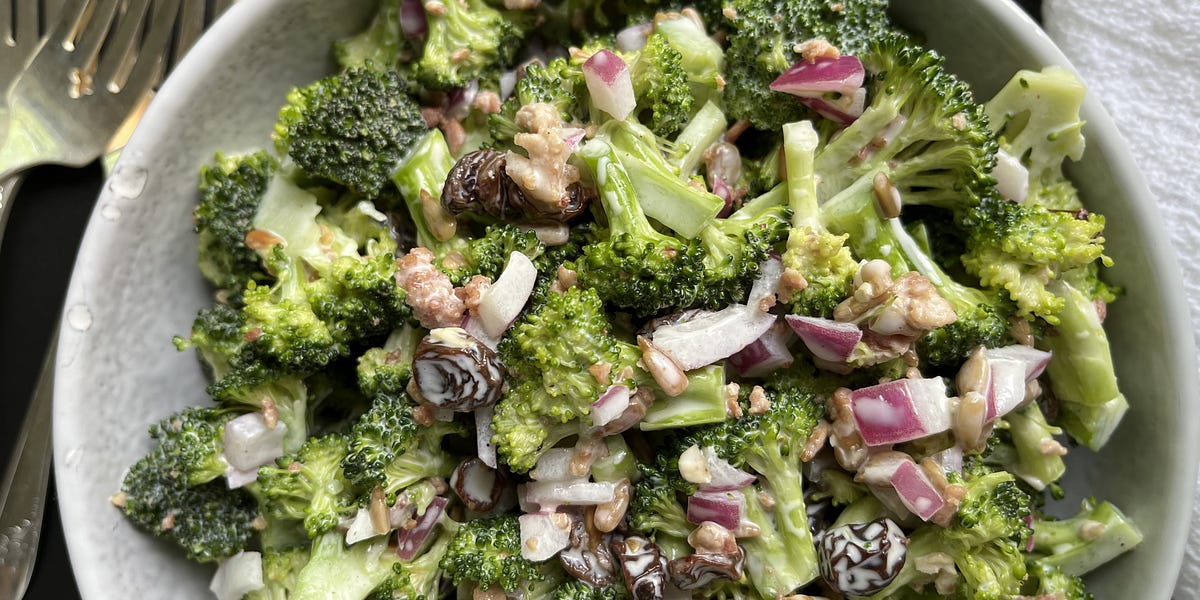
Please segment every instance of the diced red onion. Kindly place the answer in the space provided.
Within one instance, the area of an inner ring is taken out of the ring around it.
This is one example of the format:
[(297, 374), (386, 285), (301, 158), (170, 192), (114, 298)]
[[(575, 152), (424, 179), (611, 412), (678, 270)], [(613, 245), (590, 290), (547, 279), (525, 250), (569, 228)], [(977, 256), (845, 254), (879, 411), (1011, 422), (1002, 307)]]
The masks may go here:
[[(1035, 547), (1035, 535), (1028, 535), (1025, 547), (1025, 552), (1033, 552)], [(1023, 518), (1028, 527), (1032, 529), (1034, 522), (1033, 516), (1031, 515), (1025, 515)]]
[(416, 518), (416, 524), (410, 529), (398, 529), (398, 540), (397, 553), (401, 560), (410, 561), (416, 557), (425, 544), (434, 529), (444, 514), (447, 503), (447, 499), (441, 496), (436, 496), (422, 514)]
[(237, 489), (254, 482), (257, 480), (258, 468), (244, 470), (236, 469), (230, 464), (223, 473), (227, 483), (228, 489)]
[(471, 106), (477, 96), (479, 89), (478, 79), (473, 79), (466, 86), (451, 90), (448, 95), (447, 104), (445, 115), (448, 119), (459, 120), (466, 118), (469, 114), (471, 110)]
[(584, 129), (576, 127), (563, 127), (557, 129), (557, 134), (564, 143), (568, 149), (573, 151), (585, 137), (586, 133)]
[(221, 561), (208, 587), (219, 600), (239, 600), (252, 591), (264, 588), (262, 568), (261, 553), (254, 551), (243, 551)]
[(743, 305), (734, 305), (715, 312), (705, 312), (685, 323), (660, 327), (653, 334), (654, 346), (669, 356), (684, 370), (691, 370), (711, 364), (734, 354), (762, 336), (776, 320), (775, 316), (756, 307)]
[(770, 84), (770, 90), (787, 93), (803, 98), (818, 97), (831, 92), (849, 96), (862, 86), (865, 76), (865, 70), (861, 61), (855, 56), (844, 55), (837, 57), (820, 57), (812, 61), (800, 60), (786, 70)]
[(990, 174), (996, 180), (996, 189), (1003, 197), (1018, 203), (1023, 203), (1028, 194), (1029, 180), (1029, 172), (1019, 159), (1001, 149), (996, 152), (996, 163)]
[(515, 251), (510, 254), (508, 263), (500, 275), (483, 296), (478, 307), (479, 320), (485, 332), (491, 337), (499, 337), (505, 332), (520, 313), (528, 300), (536, 283), (537, 269), (525, 254)]
[(271, 463), (277, 458), (283, 455), (283, 442), (287, 427), (283, 422), (277, 422), (273, 428), (268, 426), (262, 413), (246, 413), (229, 421), (225, 425), (223, 452), (226, 460), (234, 469), (244, 471), (255, 470), (259, 467)]
[(793, 331), (783, 323), (776, 323), (757, 340), (729, 358), (729, 363), (744, 377), (760, 377), (791, 365), (795, 358), (788, 347), (793, 337)]
[(1026, 388), (1025, 381), (1026, 365), (1021, 361), (1006, 359), (988, 359), (991, 374), (986, 419), (990, 421), (1003, 416), (1024, 403)]
[(713, 177), (712, 193), (724, 201), (724, 206), (721, 211), (717, 214), (717, 218), (724, 218), (730, 215), (733, 209), (733, 191), (724, 181), (720, 176)]
[(494, 416), (494, 406), (485, 406), (476, 409), (474, 413), (476, 426), (476, 433), (477, 455), (483, 463), (492, 468), (497, 468), (497, 454), (495, 446), (492, 442), (494, 431), (492, 424)]
[(574, 456), (574, 450), (570, 448), (553, 448), (548, 450), (541, 456), (533, 469), (529, 473), (530, 477), (536, 481), (561, 481), (578, 478), (570, 473), (570, 465)]
[(410, 38), (419, 37), (426, 35), (428, 28), (427, 16), (424, 8), (424, 4), (422, 0), (402, 0), (400, 7), (400, 25), (403, 35)]
[(864, 440), (870, 446), (894, 444), (917, 439), (945, 431), (951, 427), (950, 403), (941, 378), (926, 379), (903, 379), (856, 390), (851, 395), (852, 409), (855, 421)]
[(416, 508), (414, 504), (410, 502), (406, 496), (401, 495), (398, 499), (396, 504), (388, 508), (388, 520), (390, 529), (400, 529), (414, 517)]
[(743, 494), (735, 492), (708, 492), (700, 491), (688, 498), (687, 515), (688, 522), (698, 525), (707, 522), (713, 522), (729, 530), (736, 530), (741, 522), (746, 500)]
[(639, 50), (645, 46), (649, 35), (654, 27), (649, 23), (641, 23), (639, 24), (631, 25), (618, 32), (615, 40), (617, 49), (624, 52), (633, 52)]
[(560, 551), (568, 546), (570, 542), (571, 519), (567, 515), (550, 512), (537, 512), (519, 516), (519, 522), (521, 534), (521, 556), (527, 560), (538, 562), (547, 560), (553, 557)]
[(823, 117), (841, 125), (846, 126), (852, 124), (861, 114), (852, 112), (852, 107), (848, 107), (844, 108), (823, 98), (816, 97), (814, 98), (800, 98), (800, 102)]
[(985, 356), (988, 360), (997, 359), (1007, 359), (1020, 361), (1024, 363), (1026, 368), (1025, 377), (1026, 382), (1032, 381), (1041, 375), (1048, 365), (1052, 357), (1052, 353), (1027, 346), (1018, 344), (998, 348), (986, 349)]
[(821, 359), (836, 363), (844, 363), (849, 359), (864, 333), (857, 325), (824, 318), (799, 315), (786, 315), (784, 319), (813, 355)]
[(616, 482), (591, 482), (582, 478), (577, 479), (554, 481), (536, 481), (526, 484), (525, 491), (526, 500), (539, 506), (545, 508), (555, 507), (563, 505), (584, 506), (601, 504), (612, 501), (615, 496)]
[(621, 416), (630, 405), (631, 391), (629, 386), (619, 384), (610, 386), (591, 406), (591, 414), (593, 425), (598, 428), (610, 423)]
[(366, 508), (359, 508), (350, 522), (346, 532), (345, 541), (346, 545), (351, 545), (360, 541), (381, 535), (376, 532), (370, 515), (370, 511)]
[(945, 505), (945, 501), (923, 470), (910, 459), (901, 463), (892, 476), (891, 482), (905, 507), (926, 522), (931, 518)]
[(702, 449), (710, 476), (710, 481), (699, 485), (700, 490), (707, 492), (728, 492), (738, 490), (751, 484), (756, 480), (755, 476), (739, 469), (717, 455), (713, 448), (707, 446)]
[(759, 264), (759, 274), (752, 286), (748, 296), (747, 305), (753, 308), (762, 310), (764, 301), (771, 300), (770, 305), (774, 304), (773, 300), (783, 276), (784, 270), (781, 259), (776, 256), (772, 256)]
[(582, 66), (588, 91), (595, 106), (618, 120), (623, 120), (636, 108), (636, 100), (633, 89), (628, 65), (619, 56), (603, 48), (591, 56)]

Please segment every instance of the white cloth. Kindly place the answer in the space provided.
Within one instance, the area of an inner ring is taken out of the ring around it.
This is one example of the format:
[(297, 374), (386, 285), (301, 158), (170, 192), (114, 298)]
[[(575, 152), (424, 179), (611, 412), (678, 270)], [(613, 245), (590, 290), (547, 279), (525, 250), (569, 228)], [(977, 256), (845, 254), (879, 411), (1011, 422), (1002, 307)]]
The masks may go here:
[[(1045, 27), (1116, 121), (1159, 203), (1173, 246), (1179, 250), (1184, 284), (1192, 314), (1194, 334), (1200, 342), (1200, 124), (1200, 3), (1195, 0), (1158, 0), (1151, 2), (1124, 0), (1044, 0), (1043, 13)], [(1194, 509), (1187, 552), (1176, 588), (1175, 598), (1194, 598), (1200, 595), (1200, 510)]]

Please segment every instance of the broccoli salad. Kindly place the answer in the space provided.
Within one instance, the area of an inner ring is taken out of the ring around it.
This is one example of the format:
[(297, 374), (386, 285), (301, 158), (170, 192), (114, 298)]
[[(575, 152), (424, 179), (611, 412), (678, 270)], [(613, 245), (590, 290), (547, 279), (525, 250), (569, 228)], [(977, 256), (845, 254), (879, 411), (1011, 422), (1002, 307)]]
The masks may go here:
[(1106, 444), (1126, 410), (1101, 322), (1120, 290), (1103, 282), (1105, 218), (1085, 209), (1062, 167), (1083, 154), (1082, 84), (1064, 68), (1021, 71), (991, 99), (980, 98), (915, 36), (889, 23), (886, 0), (702, 0), (678, 5), (664, 0), (383, 0), (368, 28), (331, 48), (339, 70), (284, 97), (269, 149), (225, 149), (201, 170), (195, 219), (201, 273), (218, 291), (176, 346), (198, 354), (213, 402), (171, 415), (150, 428), (153, 450), (129, 469), (112, 500), (134, 524), (216, 568), (211, 588), (219, 599), (629, 599), (1090, 598), (1083, 577), (1142, 541), (1136, 525), (1103, 498), (1058, 508), (1066, 452), (1091, 452)]

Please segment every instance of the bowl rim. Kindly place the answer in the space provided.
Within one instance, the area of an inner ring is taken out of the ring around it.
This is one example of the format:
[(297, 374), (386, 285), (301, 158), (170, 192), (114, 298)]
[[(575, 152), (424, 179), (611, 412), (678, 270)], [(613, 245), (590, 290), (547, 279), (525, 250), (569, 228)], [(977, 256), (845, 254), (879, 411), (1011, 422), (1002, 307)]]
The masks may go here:
[[(286, 9), (287, 0), (238, 2), (213, 24), (186, 56), (176, 74), (166, 80), (127, 147), (137, 149), (168, 125), (172, 107), (185, 102), (197, 76), (188, 74), (206, 72), (208, 66), (218, 63), (226, 41), (252, 33), (254, 26), (273, 12)], [(1124, 226), (1136, 229), (1139, 239), (1163, 238), (1165, 224), (1153, 196), (1122, 135), (1096, 94), (1087, 94), (1082, 112), (1094, 134), (1088, 140), (1113, 159), (1112, 178), (1134, 193), (1125, 201), (1138, 218)], [(59, 509), (71, 562), (80, 594), (84, 597), (99, 597), (108, 587), (96, 567), (103, 564), (103, 550), (89, 547), (83, 535), (71, 533), (78, 527), (87, 527), (92, 506), (64, 494), (59, 497)], [(1016, 38), (1036, 41), (1022, 44), (1041, 64), (1057, 64), (1075, 71), (1074, 67), (1040, 25), (1012, 0), (974, 0), (975, 9), (987, 12), (988, 18)], [(1190, 325), (1191, 320), (1180, 280), (1182, 272), (1176, 255), (1167, 244), (1151, 244), (1144, 248), (1151, 263), (1164, 270), (1162, 309), (1164, 322)], [(1163, 499), (1164, 522), (1190, 523), (1197, 468), (1200, 463), (1200, 436), (1184, 436), (1177, 442), (1183, 466), (1188, 467), (1186, 481), (1172, 488)], [(1168, 369), (1181, 397), (1188, 389), (1198, 389), (1195, 346), (1186, 329), (1169, 330), (1163, 347), (1171, 353)], [(81, 401), (66, 397), (81, 385), (69, 376), (55, 379), (53, 458), (59, 466), (67, 461), (70, 449), (60, 431), (65, 431), (64, 420), (69, 418), (68, 403)], [(1182, 562), (1187, 538), (1186, 531), (1165, 552), (1172, 577), (1145, 597), (1170, 597)], [(101, 203), (97, 203), (80, 246), (81, 250), (103, 248), (106, 235), (93, 226), (101, 218)], [(62, 322), (59, 331), (60, 345), (55, 361), (58, 370), (70, 371), (69, 365), (77, 358), (72, 352), (68, 323)], [(82, 296), (82, 262), (76, 262), (66, 300), (69, 307), (73, 299)], [(1200, 407), (1194, 402), (1181, 401), (1180, 423), (1200, 422)], [(69, 486), (71, 478), (55, 468), (56, 481)]]

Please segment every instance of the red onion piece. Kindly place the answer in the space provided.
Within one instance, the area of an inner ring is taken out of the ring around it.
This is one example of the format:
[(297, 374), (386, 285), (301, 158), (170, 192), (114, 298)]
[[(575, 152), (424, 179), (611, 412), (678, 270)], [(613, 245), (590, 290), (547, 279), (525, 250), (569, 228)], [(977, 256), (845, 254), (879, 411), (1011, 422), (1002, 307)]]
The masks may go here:
[(494, 469), (498, 467), (496, 446), (491, 441), (494, 434), (492, 423), (494, 416), (494, 406), (484, 406), (476, 409), (474, 413), (476, 426), (476, 433), (477, 455), (484, 464)]
[(801, 97), (818, 97), (826, 93), (834, 92), (847, 96), (851, 95), (862, 86), (865, 76), (865, 70), (858, 57), (844, 55), (839, 57), (820, 57), (811, 62), (803, 59), (792, 65), (770, 84), (770, 90), (787, 93)]
[(478, 307), (479, 320), (485, 332), (491, 337), (499, 337), (505, 332), (520, 313), (528, 300), (536, 283), (537, 269), (525, 254), (515, 251), (510, 254), (508, 263), (500, 275), (483, 296)]
[(728, 492), (738, 490), (752, 483), (756, 480), (755, 476), (739, 469), (720, 457), (711, 447), (704, 447), (703, 452), (710, 476), (710, 481), (699, 485), (700, 490), (706, 492)]
[(570, 448), (552, 448), (544, 453), (539, 459), (534, 468), (529, 473), (530, 477), (536, 481), (561, 481), (578, 478), (570, 473), (570, 465), (574, 456), (574, 450)]
[(519, 522), (521, 534), (521, 556), (527, 560), (538, 562), (548, 560), (569, 545), (570, 541), (571, 518), (565, 514), (549, 512), (537, 512), (519, 516)]
[(591, 56), (582, 66), (588, 91), (595, 106), (618, 120), (623, 120), (637, 107), (628, 66), (619, 56), (608, 50), (602, 49)]
[(741, 375), (747, 377), (760, 377), (791, 365), (795, 359), (788, 347), (793, 337), (793, 332), (789, 327), (781, 323), (776, 323), (757, 340), (729, 358), (729, 363)]
[(645, 46), (649, 35), (653, 29), (653, 25), (649, 23), (641, 23), (628, 26), (617, 33), (616, 38), (616, 46), (618, 50), (625, 52), (633, 52), (639, 50)]
[(446, 498), (437, 495), (432, 501), (423, 514), (416, 518), (416, 524), (410, 529), (399, 529), (397, 535), (398, 541), (397, 553), (401, 560), (410, 561), (417, 556), (434, 529), (443, 516), (447, 502)]
[(733, 209), (733, 191), (724, 181), (720, 176), (713, 177), (712, 193), (724, 201), (724, 206), (721, 211), (717, 214), (717, 218), (724, 218), (730, 215)]
[(478, 79), (473, 79), (464, 87), (454, 89), (449, 92), (447, 100), (447, 107), (444, 115), (449, 119), (458, 120), (466, 118), (469, 114), (471, 110), (471, 106), (477, 96), (479, 89)]
[(254, 551), (243, 551), (221, 561), (210, 583), (209, 589), (220, 600), (239, 600), (249, 592), (262, 589), (264, 585), (262, 571), (261, 553)]
[(612, 501), (615, 496), (616, 482), (591, 482), (581, 478), (576, 479), (553, 481), (536, 481), (526, 484), (525, 491), (525, 500), (544, 508), (556, 507), (562, 505), (573, 505), (577, 506), (596, 505)]
[(573, 151), (585, 137), (586, 133), (584, 129), (576, 127), (563, 127), (557, 129), (557, 134), (563, 141), (567, 148)]
[(1042, 374), (1048, 365), (1052, 356), (1050, 352), (1023, 345), (1011, 345), (1006, 347), (987, 349), (985, 355), (987, 359), (1007, 359), (1020, 361), (1024, 363), (1026, 368), (1025, 377), (1026, 382), (1034, 380)]
[(628, 386), (618, 384), (610, 386), (591, 406), (591, 415), (594, 427), (601, 427), (610, 423), (621, 416), (630, 405), (631, 391)]
[(865, 442), (870, 446), (894, 444), (921, 438), (950, 429), (951, 421), (950, 399), (946, 396), (944, 385), (940, 378), (925, 379), (902, 379), (853, 391), (851, 397), (851, 402), (854, 419)]
[(800, 98), (800, 102), (823, 117), (841, 125), (846, 126), (852, 124), (862, 113), (855, 114), (823, 98), (816, 97), (814, 98)]
[(653, 342), (655, 347), (672, 358), (684, 370), (691, 370), (711, 364), (734, 354), (761, 337), (776, 322), (776, 317), (753, 306), (734, 305), (716, 312), (704, 312), (695, 318), (684, 323), (660, 327), (653, 333)]
[(400, 24), (401, 30), (404, 36), (410, 38), (423, 36), (427, 34), (428, 24), (424, 4), (422, 0), (402, 0), (400, 7)]
[(698, 525), (707, 522), (713, 522), (729, 530), (736, 530), (741, 522), (746, 500), (744, 495), (736, 492), (708, 492), (700, 491), (688, 498), (687, 515), (687, 520), (691, 523)]
[(944, 499), (925, 473), (911, 459), (901, 462), (891, 478), (891, 482), (905, 507), (926, 522), (937, 513), (945, 504)]
[(1026, 388), (1025, 381), (1026, 365), (1021, 361), (1005, 359), (988, 359), (991, 374), (986, 419), (990, 421), (1003, 416), (1024, 403)]
[(864, 334), (856, 324), (839, 322), (829, 319), (799, 315), (786, 315), (784, 319), (813, 355), (821, 359), (836, 363), (846, 363)]
[(256, 470), (261, 466), (272, 463), (275, 459), (283, 455), (283, 442), (287, 427), (283, 422), (277, 422), (273, 428), (268, 426), (262, 414), (256, 412), (242, 415), (229, 421), (225, 425), (223, 452), (226, 460), (235, 470), (244, 471)]

